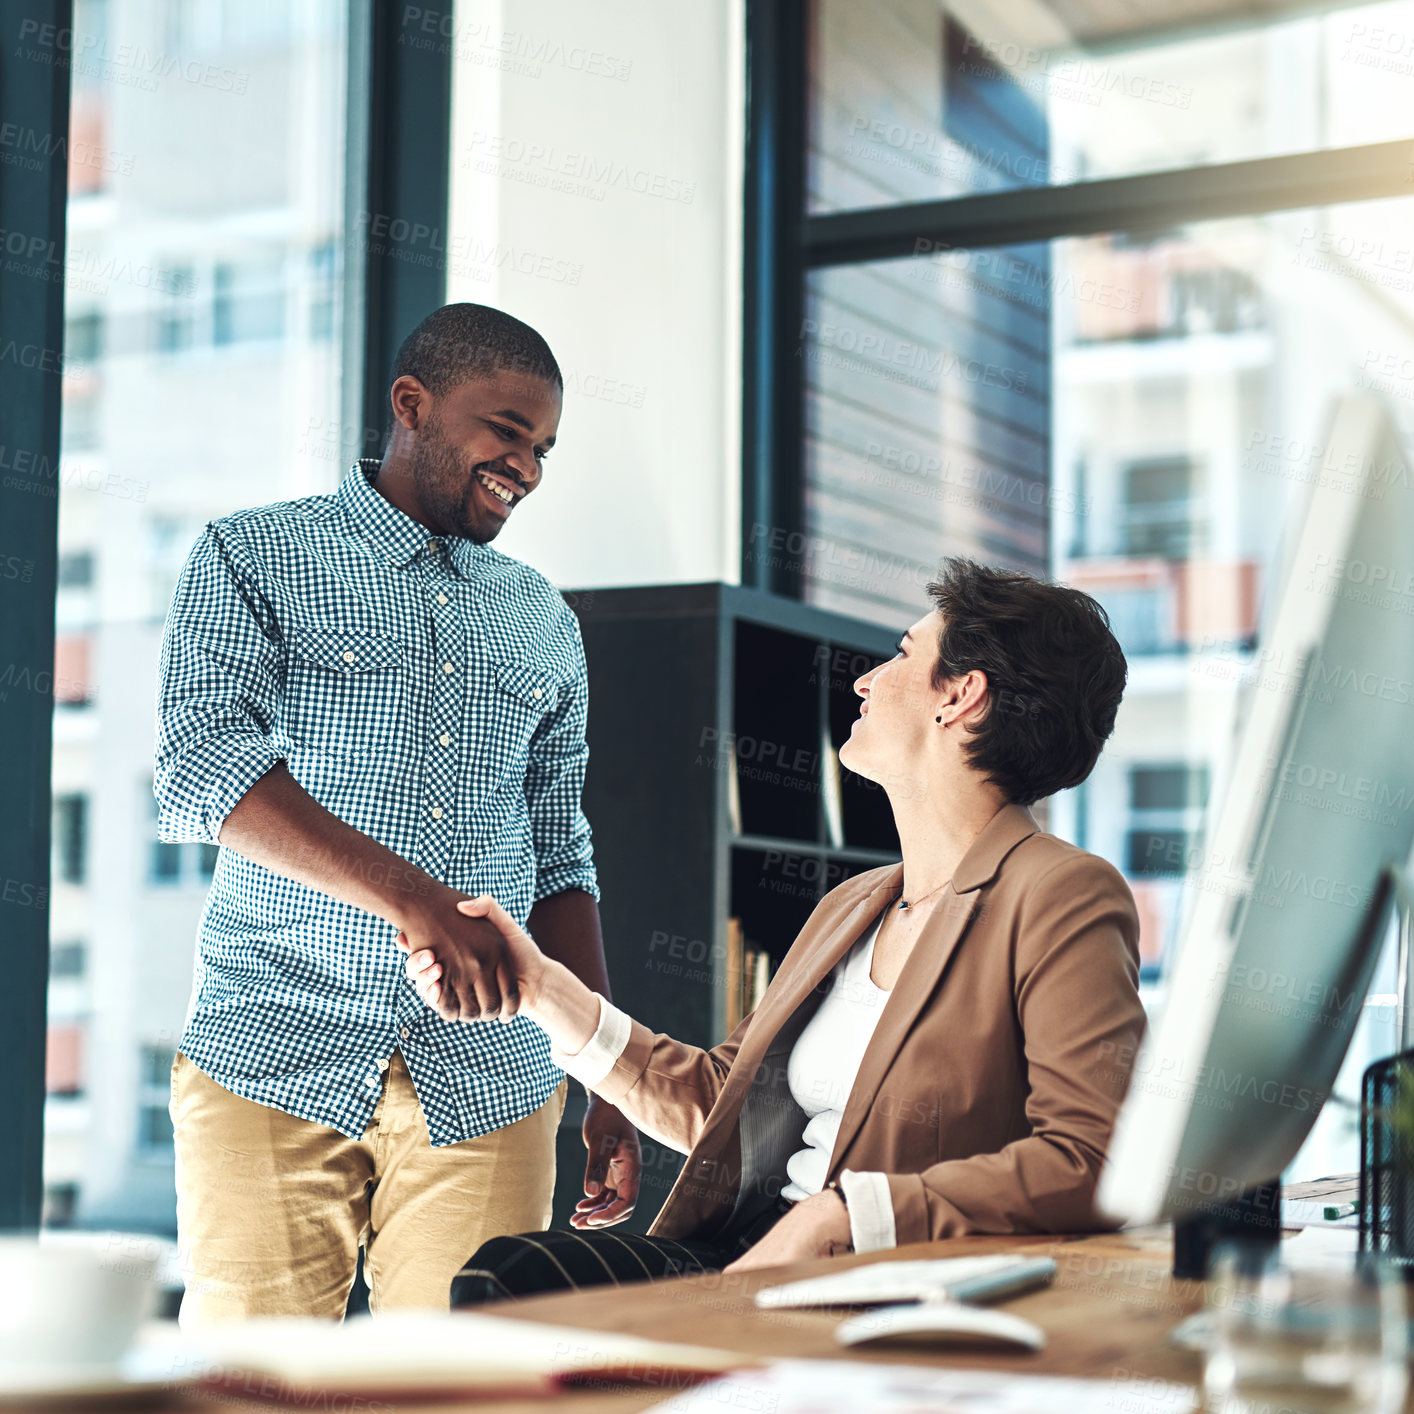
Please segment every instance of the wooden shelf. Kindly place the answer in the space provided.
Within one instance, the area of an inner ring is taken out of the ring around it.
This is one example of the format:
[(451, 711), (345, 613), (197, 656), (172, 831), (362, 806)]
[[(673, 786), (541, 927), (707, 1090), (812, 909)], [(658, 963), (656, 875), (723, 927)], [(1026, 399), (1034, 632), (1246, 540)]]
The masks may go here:
[(741, 834), (730, 836), (730, 846), (766, 851), (770, 850), (821, 857), (831, 857), (874, 867), (898, 863), (901, 857), (897, 851), (879, 850), (848, 846), (836, 847), (826, 843), (760, 835)]

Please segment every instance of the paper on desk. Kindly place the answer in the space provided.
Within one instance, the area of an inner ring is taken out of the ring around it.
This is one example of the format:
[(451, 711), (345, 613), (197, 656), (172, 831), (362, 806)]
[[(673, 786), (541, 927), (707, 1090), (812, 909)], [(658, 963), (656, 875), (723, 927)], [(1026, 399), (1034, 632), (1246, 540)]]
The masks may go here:
[(890, 1364), (837, 1361), (781, 1360), (764, 1369), (743, 1372), (712, 1381), (655, 1407), (655, 1414), (719, 1414), (731, 1410), (770, 1410), (772, 1414), (847, 1414), (867, 1409), (872, 1414), (1069, 1414), (1186, 1414), (1198, 1408), (1194, 1392), (1166, 1381), (1145, 1378), (1092, 1380)]
[(753, 1358), (716, 1350), (469, 1312), (399, 1311), (337, 1323), (306, 1318), (260, 1319), (213, 1328), (173, 1342), (173, 1378), (203, 1382), (277, 1401), (301, 1401), (310, 1390), (324, 1395), (401, 1396), (440, 1392), (531, 1395), (552, 1393), (561, 1384), (592, 1376), (615, 1380), (660, 1382), (671, 1376), (698, 1378), (748, 1366)]

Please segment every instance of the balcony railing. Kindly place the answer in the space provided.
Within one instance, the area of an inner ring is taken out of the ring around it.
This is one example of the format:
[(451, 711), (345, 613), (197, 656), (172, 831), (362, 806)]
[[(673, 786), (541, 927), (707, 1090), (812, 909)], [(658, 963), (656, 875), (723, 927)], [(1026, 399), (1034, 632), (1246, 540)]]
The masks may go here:
[(1260, 567), (1256, 561), (1186, 560), (1117, 558), (1072, 560), (1059, 577), (1094, 596), (1106, 608), (1114, 632), (1126, 654), (1140, 656), (1189, 653), (1209, 648), (1252, 648), (1255, 644), (1258, 625)]

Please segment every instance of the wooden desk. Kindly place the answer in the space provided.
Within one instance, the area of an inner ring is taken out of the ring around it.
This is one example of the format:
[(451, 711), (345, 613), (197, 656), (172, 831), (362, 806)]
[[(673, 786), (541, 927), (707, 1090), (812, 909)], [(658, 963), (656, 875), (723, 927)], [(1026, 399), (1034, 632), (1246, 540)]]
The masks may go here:
[[(729, 1279), (719, 1274), (541, 1297), (496, 1308), (497, 1313), (569, 1326), (628, 1332), (768, 1357), (840, 1358), (1081, 1376), (1135, 1384), (1151, 1392), (1157, 1380), (1192, 1386), (1198, 1378), (1198, 1357), (1174, 1349), (1166, 1343), (1171, 1326), (1203, 1305), (1202, 1285), (1171, 1278), (1171, 1237), (1167, 1227), (1123, 1233), (1071, 1238), (970, 1238), (898, 1248), (887, 1254), (836, 1258)], [(841, 1316), (820, 1312), (757, 1311), (751, 1297), (758, 1287), (872, 1260), (974, 1255), (1016, 1251), (1054, 1256), (1059, 1268), (1053, 1287), (1009, 1300), (1005, 1308), (1038, 1323), (1049, 1335), (1043, 1353), (930, 1352), (923, 1350), (845, 1353), (831, 1334)], [(575, 1391), (555, 1399), (434, 1406), (399, 1406), (398, 1414), (434, 1408), (465, 1414), (559, 1410), (559, 1414), (627, 1414), (665, 1399), (669, 1392), (638, 1389), (625, 1392)], [(226, 1397), (136, 1406), (176, 1414), (212, 1414), (216, 1410), (271, 1408)], [(378, 1404), (379, 1414), (393, 1414), (393, 1406)]]

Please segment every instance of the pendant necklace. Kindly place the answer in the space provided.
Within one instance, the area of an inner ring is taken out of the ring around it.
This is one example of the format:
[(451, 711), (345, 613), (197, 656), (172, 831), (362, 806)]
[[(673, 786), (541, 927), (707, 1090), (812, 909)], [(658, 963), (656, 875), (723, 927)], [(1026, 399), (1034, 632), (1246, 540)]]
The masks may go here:
[(910, 902), (901, 898), (897, 906), (899, 911), (904, 911), (913, 907), (940, 891), (951, 883), (950, 879)]

